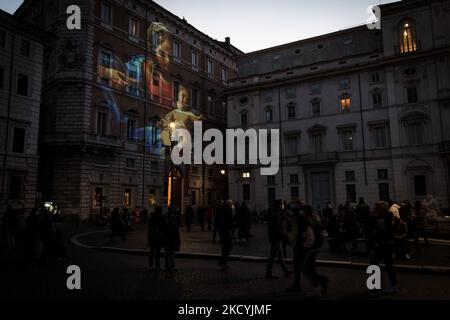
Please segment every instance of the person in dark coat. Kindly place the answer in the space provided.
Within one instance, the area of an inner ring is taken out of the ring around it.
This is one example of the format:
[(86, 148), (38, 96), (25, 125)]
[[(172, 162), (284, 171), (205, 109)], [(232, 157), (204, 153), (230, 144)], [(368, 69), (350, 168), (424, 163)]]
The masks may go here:
[(162, 207), (157, 206), (153, 215), (150, 216), (148, 224), (148, 236), (149, 258), (149, 268), (152, 269), (155, 265), (156, 271), (160, 270), (160, 260), (161, 250), (164, 245), (164, 239), (166, 231), (167, 225), (165, 218), (162, 211)]
[(191, 227), (193, 222), (194, 212), (191, 205), (189, 205), (186, 207), (185, 218), (185, 222), (187, 227), (187, 231), (189, 232), (191, 231)]
[(282, 253), (281, 249), (282, 241), (287, 240), (287, 236), (286, 221), (283, 215), (284, 208), (284, 204), (281, 200), (277, 200), (274, 205), (274, 207), (270, 209), (268, 220), (268, 236), (270, 244), (270, 252), (266, 268), (266, 279), (273, 279), (277, 278), (272, 274), (272, 271), (275, 259), (277, 258), (283, 271), (286, 277), (291, 274), (291, 273), (286, 266)]
[(249, 240), (250, 227), (251, 219), (251, 213), (247, 206), (246, 202), (243, 202), (239, 209), (239, 212), (237, 217), (238, 223), (238, 239), (243, 242), (245, 242)]
[(165, 256), (165, 271), (176, 271), (175, 266), (175, 253), (179, 251), (181, 243), (179, 229), (176, 222), (176, 217), (169, 215), (165, 235), (164, 247), (166, 255)]
[(220, 228), (220, 213), (223, 209), (224, 204), (223, 201), (218, 201), (216, 204), (216, 205), (213, 212), (213, 227), (214, 225), (213, 232), (213, 244), (217, 243), (216, 242), (216, 237), (219, 232)]
[(381, 260), (384, 260), (385, 268), (388, 273), (391, 287), (385, 291), (393, 293), (398, 291), (397, 284), (397, 279), (394, 267), (394, 246), (395, 240), (393, 226), (393, 215), (386, 206), (384, 202), (376, 203), (375, 210), (378, 217), (378, 223), (375, 232), (375, 248), (374, 253), (370, 260), (370, 265), (378, 265)]
[(201, 231), (204, 231), (204, 227), (206, 212), (206, 210), (204, 206), (199, 206), (197, 210), (197, 216), (198, 222), (201, 228)]
[(120, 208), (114, 208), (114, 209), (111, 214), (111, 234), (110, 241), (113, 242), (115, 237), (118, 236), (124, 241), (126, 240), (126, 235), (125, 237), (126, 232), (126, 228), (125, 223), (121, 216), (119, 209)]
[(219, 233), (220, 235), (222, 248), (221, 257), (219, 261), (219, 265), (226, 267), (228, 262), (228, 258), (231, 252), (233, 244), (232, 230), (233, 228), (233, 216), (234, 206), (232, 200), (227, 200), (224, 205), (221, 209), (219, 213)]

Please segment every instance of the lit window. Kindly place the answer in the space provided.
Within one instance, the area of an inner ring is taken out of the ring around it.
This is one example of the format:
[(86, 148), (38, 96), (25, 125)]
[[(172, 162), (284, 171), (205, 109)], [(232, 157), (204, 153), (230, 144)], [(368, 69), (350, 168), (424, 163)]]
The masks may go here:
[(411, 22), (407, 20), (402, 23), (400, 38), (400, 49), (401, 53), (406, 53), (415, 52), (417, 49), (417, 44), (414, 30), (413, 29)]
[(340, 103), (341, 111), (344, 112), (349, 112), (351, 108), (351, 99), (349, 95), (343, 95), (341, 98)]
[(123, 206), (124, 205), (126, 207), (130, 207), (131, 205), (132, 190), (128, 188), (124, 190)]
[(243, 173), (242, 174), (242, 178), (247, 179), (249, 179), (251, 175), (250, 172), (245, 172)]

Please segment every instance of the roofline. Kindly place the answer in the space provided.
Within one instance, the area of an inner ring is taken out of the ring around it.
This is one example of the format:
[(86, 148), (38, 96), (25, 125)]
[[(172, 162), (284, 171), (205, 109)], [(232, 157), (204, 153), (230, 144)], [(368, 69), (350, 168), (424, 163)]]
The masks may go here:
[(272, 51), (275, 50), (285, 48), (296, 45), (300, 45), (306, 43), (315, 41), (328, 38), (333, 37), (337, 35), (342, 34), (354, 32), (360, 30), (366, 29), (367, 28), (366, 24), (362, 24), (357, 26), (321, 35), (316, 36), (295, 41), (275, 46), (246, 53), (242, 56), (250, 56), (259, 54)]

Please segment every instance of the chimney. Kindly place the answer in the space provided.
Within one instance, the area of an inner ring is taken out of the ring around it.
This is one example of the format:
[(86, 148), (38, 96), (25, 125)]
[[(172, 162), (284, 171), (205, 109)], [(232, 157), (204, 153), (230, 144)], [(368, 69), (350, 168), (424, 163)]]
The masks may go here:
[(226, 45), (230, 45), (230, 37), (226, 37), (225, 40)]

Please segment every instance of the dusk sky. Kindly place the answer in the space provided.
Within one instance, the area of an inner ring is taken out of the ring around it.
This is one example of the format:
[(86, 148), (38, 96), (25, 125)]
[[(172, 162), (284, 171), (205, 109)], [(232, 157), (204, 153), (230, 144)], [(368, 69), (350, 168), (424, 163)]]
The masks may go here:
[[(185, 17), (189, 23), (213, 38), (223, 41), (226, 36), (231, 37), (232, 44), (245, 52), (253, 51), (285, 43), (303, 39), (366, 23), (368, 16), (366, 12), (369, 5), (389, 3), (395, 1), (391, 0), (322, 0), (318, 1), (304, 0), (231, 0), (221, 1), (199, 0), (156, 0), (156, 2), (180, 17)], [(22, 0), (0, 0), (0, 8), (11, 13), (19, 6)]]

